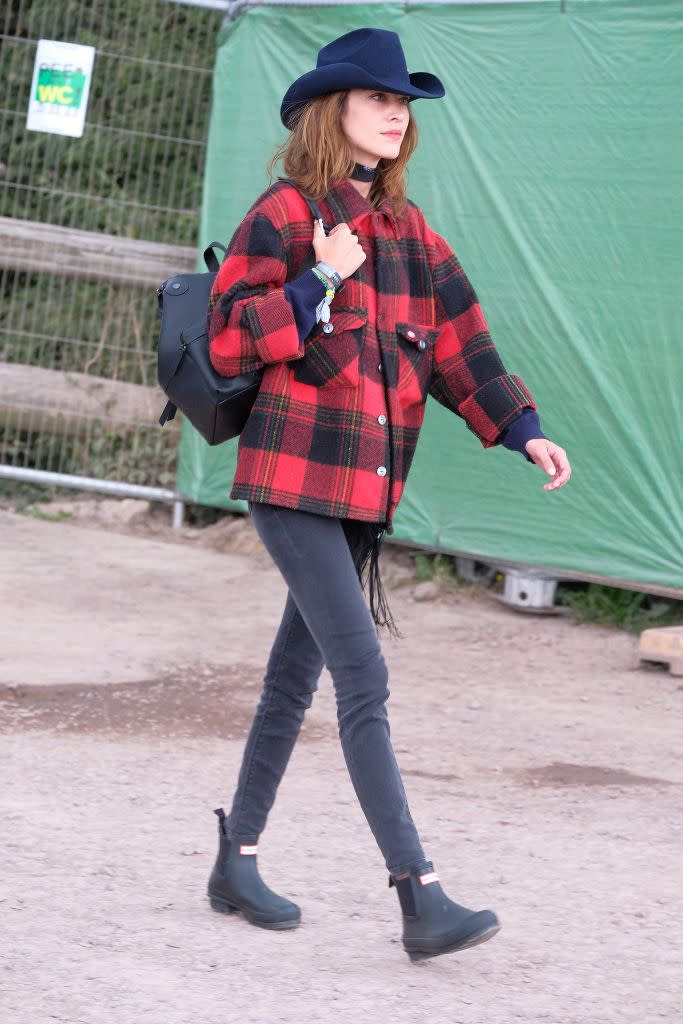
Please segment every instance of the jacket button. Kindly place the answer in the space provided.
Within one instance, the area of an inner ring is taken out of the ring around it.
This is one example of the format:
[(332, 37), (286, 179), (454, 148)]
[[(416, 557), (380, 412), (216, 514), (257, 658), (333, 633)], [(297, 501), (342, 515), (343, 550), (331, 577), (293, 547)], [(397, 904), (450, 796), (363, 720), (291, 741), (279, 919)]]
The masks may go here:
[(415, 332), (411, 330), (408, 330), (407, 332), (407, 336), (410, 338), (414, 338), (415, 336)]
[(323, 333), (329, 334), (333, 332), (334, 326), (331, 321), (323, 324)]
[(382, 372), (382, 364), (381, 361), (378, 365), (378, 371)]
[(378, 417), (378, 422), (382, 425), (386, 423), (387, 419), (387, 418), (384, 414), (380, 414)]
[(426, 342), (424, 339), (420, 339), (418, 343), (418, 347), (423, 350), (426, 346)]
[(381, 476), (385, 476), (387, 471), (386, 467), (382, 465), (377, 468), (377, 474)]

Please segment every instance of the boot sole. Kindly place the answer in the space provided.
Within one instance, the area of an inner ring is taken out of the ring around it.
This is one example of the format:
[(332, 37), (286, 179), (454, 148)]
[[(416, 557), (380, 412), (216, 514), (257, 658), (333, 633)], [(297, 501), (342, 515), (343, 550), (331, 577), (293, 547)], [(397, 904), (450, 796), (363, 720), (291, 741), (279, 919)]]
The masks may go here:
[(411, 961), (416, 962), (436, 956), (469, 948), (488, 940), (497, 934), (501, 927), (500, 923), (488, 927), (467, 937), (448, 944), (442, 947), (431, 950), (419, 949), (410, 949), (404, 945)]
[(300, 924), (301, 918), (287, 919), (271, 921), (261, 920), (246, 908), (240, 907), (239, 905), (231, 903), (223, 898), (208, 893), (210, 904), (215, 911), (228, 914), (238, 912), (242, 913), (246, 920), (255, 925), (264, 928), (272, 930), (277, 930), (288, 929), (296, 927)]

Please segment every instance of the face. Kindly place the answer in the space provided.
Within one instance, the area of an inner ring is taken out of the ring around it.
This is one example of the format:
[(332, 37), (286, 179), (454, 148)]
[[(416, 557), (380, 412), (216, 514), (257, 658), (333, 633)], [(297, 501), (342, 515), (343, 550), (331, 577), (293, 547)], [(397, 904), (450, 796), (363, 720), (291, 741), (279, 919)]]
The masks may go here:
[(356, 161), (375, 168), (380, 158), (394, 159), (398, 157), (402, 140), (405, 134), (410, 117), (408, 106), (409, 96), (378, 90), (356, 88), (349, 90), (341, 119), (343, 131), (350, 144)]

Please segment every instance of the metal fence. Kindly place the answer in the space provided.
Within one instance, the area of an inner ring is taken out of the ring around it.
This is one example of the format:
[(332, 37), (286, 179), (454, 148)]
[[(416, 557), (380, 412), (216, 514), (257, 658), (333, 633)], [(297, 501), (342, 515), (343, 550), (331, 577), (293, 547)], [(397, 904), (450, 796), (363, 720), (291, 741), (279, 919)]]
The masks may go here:
[[(114, 0), (5, 0), (0, 13), (0, 221), (0, 475), (7, 489), (24, 480), (174, 502), (174, 523), (182, 519), (182, 497), (174, 491), (178, 417), (161, 428), (157, 421), (165, 399), (156, 382), (156, 341), (158, 334), (155, 288), (166, 276), (194, 268), (216, 39), (227, 5), (146, 0), (133, 3)], [(37, 44), (41, 38), (95, 46), (96, 52), (84, 131), (81, 138), (27, 130), (26, 121)]]

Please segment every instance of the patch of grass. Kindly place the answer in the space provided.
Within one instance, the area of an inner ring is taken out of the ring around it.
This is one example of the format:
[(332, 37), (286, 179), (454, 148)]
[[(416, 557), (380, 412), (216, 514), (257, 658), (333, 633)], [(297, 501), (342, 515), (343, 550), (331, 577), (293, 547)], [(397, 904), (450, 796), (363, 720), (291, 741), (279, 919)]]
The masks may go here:
[(73, 518), (73, 513), (65, 510), (59, 510), (54, 513), (48, 513), (34, 506), (30, 506), (21, 510), (21, 513), (35, 519), (51, 521), (59, 521), (64, 519)]
[[(571, 608), (570, 617), (576, 621), (609, 625), (636, 634), (647, 628), (658, 626), (683, 625), (683, 601), (661, 597), (623, 588), (582, 581), (566, 581), (558, 583), (555, 593), (555, 603)], [(455, 558), (443, 553), (418, 552), (413, 554), (414, 566), (414, 581), (434, 580), (444, 586), (460, 588), (474, 587), (487, 589), (487, 581), (484, 577), (476, 581), (464, 580), (457, 575)], [(502, 592), (505, 572), (498, 571), (488, 585), (492, 589)]]
[(226, 510), (220, 507), (208, 506), (192, 502), (186, 502), (184, 508), (184, 516), (183, 521), (185, 526), (192, 526), (200, 529), (214, 524), (223, 519), (235, 515), (231, 510)]
[(463, 587), (463, 582), (457, 574), (453, 557), (443, 553), (432, 553), (420, 552), (414, 555), (415, 581), (420, 582), (427, 580), (433, 580), (442, 585), (450, 587)]
[(627, 589), (590, 582), (582, 583), (565, 582), (558, 584), (556, 591), (556, 603), (570, 607), (575, 620), (616, 626), (632, 633), (638, 633), (646, 628), (658, 626), (683, 625), (683, 601), (661, 597)]
[(73, 498), (75, 494), (85, 492), (76, 492), (71, 488), (40, 484), (28, 481), (8, 479), (0, 481), (0, 502), (3, 507), (10, 507), (13, 512), (22, 513), (30, 506), (41, 504), (45, 504), (62, 499)]

